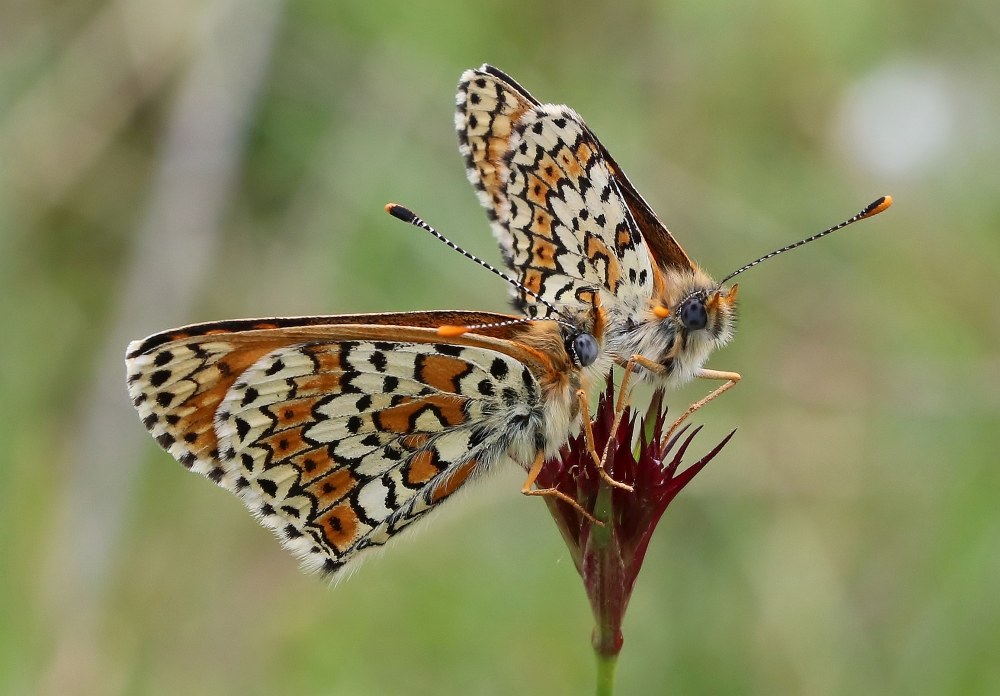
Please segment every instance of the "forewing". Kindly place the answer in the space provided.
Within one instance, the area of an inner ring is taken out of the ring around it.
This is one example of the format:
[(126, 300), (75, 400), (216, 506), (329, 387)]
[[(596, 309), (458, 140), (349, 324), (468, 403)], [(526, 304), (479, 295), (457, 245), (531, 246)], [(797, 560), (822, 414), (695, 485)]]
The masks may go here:
[[(543, 105), (530, 110), (518, 120), (507, 157), (504, 190), (510, 210), (500, 221), (509, 229), (513, 242), (512, 264), (525, 286), (556, 305), (587, 305), (587, 297), (595, 290), (606, 290), (602, 300), (605, 305), (620, 303), (635, 306), (652, 294), (651, 262), (638, 231), (595, 141), (576, 113), (564, 106)], [(547, 308), (535, 304), (533, 298), (522, 293), (521, 301), (544, 317)]]
[(130, 344), (127, 359), (129, 392), (144, 424), (162, 447), (183, 464), (238, 495), (255, 516), (301, 559), (306, 569), (334, 572), (363, 555), (365, 549), (382, 545), (455, 492), (464, 483), (497, 462), (518, 438), (535, 438), (528, 425), (541, 416), (541, 386), (527, 366), (507, 353), (482, 347), (436, 343), (430, 330), (426, 342), (415, 339), (421, 330), (404, 328), (405, 341), (385, 340), (393, 327), (338, 325), (230, 332), (221, 324), (216, 332), (201, 324), (198, 335), (176, 338), (184, 329)]
[(465, 160), (468, 178), (485, 210), (506, 262), (510, 265), (513, 254), (513, 239), (507, 227), (500, 219), (506, 219), (509, 207), (503, 185), (505, 163), (504, 159), (509, 150), (515, 124), (525, 113), (540, 104), (513, 80), (491, 66), (485, 65), (478, 70), (467, 70), (461, 77), (457, 90), (455, 122), (459, 141), (459, 149)]
[[(514, 243), (511, 233), (500, 221), (507, 213), (510, 205), (502, 185), (505, 178), (503, 159), (505, 153), (511, 149), (511, 139), (516, 122), (533, 108), (542, 104), (513, 79), (495, 67), (484, 65), (477, 70), (466, 71), (462, 76), (458, 89), (456, 119), (460, 151), (466, 159), (467, 174), (488, 214), (494, 231), (506, 260), (512, 256)], [(586, 131), (599, 152), (655, 263), (661, 268), (673, 267), (684, 271), (694, 267), (689, 257), (658, 218), (598, 138), (579, 120), (580, 127)]]
[(656, 215), (600, 141), (594, 137), (611, 172), (612, 177), (633, 217), (652, 258), (659, 268), (673, 268), (683, 272), (691, 271), (695, 266), (684, 250)]

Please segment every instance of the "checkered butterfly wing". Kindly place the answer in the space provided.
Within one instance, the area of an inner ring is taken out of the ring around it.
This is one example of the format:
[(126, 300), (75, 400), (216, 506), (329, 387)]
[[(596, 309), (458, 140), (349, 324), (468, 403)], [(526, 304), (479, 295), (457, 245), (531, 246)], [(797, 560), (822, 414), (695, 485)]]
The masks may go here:
[[(512, 78), (495, 67), (485, 64), (477, 70), (465, 71), (460, 81), (457, 94), (456, 123), (461, 152), (465, 158), (468, 177), (486, 211), (506, 261), (513, 267), (516, 230), (509, 229), (510, 209), (507, 181), (511, 174), (505, 159), (513, 149), (517, 131), (523, 119), (532, 119), (531, 112), (542, 107), (553, 109), (565, 108), (542, 104)], [(663, 269), (674, 268), (680, 271), (691, 271), (695, 265), (659, 219), (600, 141), (577, 115), (572, 114), (576, 130), (585, 133), (588, 145), (596, 149), (618, 195), (627, 208), (653, 261)]]
[(517, 447), (538, 447), (535, 425), (543, 416), (541, 384), (547, 365), (514, 340), (472, 334), (443, 344), (431, 326), (503, 321), (503, 314), (437, 313), (233, 321), (191, 326), (131, 343), (127, 352), (128, 388), (142, 421), (160, 445), (184, 465), (239, 496), (252, 513), (311, 569), (332, 573), (363, 555), (366, 549), (381, 546)]
[[(648, 253), (598, 144), (576, 113), (564, 106), (532, 104), (522, 92), (501, 91), (495, 78), (470, 71), (464, 75), (459, 88), (457, 124), (462, 152), (466, 157), (470, 176), (491, 218), (506, 261), (524, 285), (559, 308), (591, 306), (591, 298), (597, 290), (603, 306), (619, 303), (636, 308), (650, 296), (653, 280)], [(546, 316), (550, 310), (522, 291), (515, 298), (529, 315)]]
[[(724, 291), (695, 265), (650, 208), (603, 145), (575, 112), (566, 107), (540, 103), (510, 77), (489, 65), (464, 73), (458, 89), (456, 124), (468, 174), (490, 218), (506, 261), (528, 288), (537, 289), (561, 312), (571, 308), (588, 286), (598, 288), (605, 340), (602, 356), (623, 365), (637, 355), (643, 366), (642, 375), (662, 385), (677, 386), (698, 376), (711, 353), (732, 338), (735, 291)], [(691, 298), (691, 314), (682, 313), (682, 302)], [(530, 310), (531, 298), (517, 297)]]

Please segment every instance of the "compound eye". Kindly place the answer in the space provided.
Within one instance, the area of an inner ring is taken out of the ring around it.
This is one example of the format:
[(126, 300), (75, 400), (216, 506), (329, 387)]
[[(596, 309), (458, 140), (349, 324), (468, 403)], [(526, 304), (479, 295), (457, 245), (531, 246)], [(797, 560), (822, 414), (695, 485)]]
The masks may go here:
[(708, 320), (708, 315), (707, 310), (703, 302), (699, 298), (693, 297), (685, 301), (680, 308), (680, 319), (683, 325), (690, 330), (698, 330), (703, 329), (707, 326)]
[(575, 336), (572, 340), (572, 353), (579, 365), (585, 367), (593, 364), (596, 360), (598, 356), (598, 345), (596, 340), (590, 333), (582, 333)]

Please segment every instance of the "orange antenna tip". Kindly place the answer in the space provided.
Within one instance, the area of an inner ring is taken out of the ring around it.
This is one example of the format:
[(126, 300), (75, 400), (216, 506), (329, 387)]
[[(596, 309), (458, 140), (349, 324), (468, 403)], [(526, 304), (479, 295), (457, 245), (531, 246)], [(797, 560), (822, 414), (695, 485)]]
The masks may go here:
[(437, 328), (437, 334), (444, 338), (453, 338), (461, 336), (468, 332), (470, 328), (461, 326), (449, 325), (443, 325)]
[(660, 305), (655, 305), (652, 310), (655, 316), (661, 319), (668, 318), (671, 314), (669, 309)]
[(885, 211), (892, 205), (893, 201), (892, 197), (889, 195), (885, 195), (875, 201), (866, 208), (861, 215), (861, 219), (871, 217)]

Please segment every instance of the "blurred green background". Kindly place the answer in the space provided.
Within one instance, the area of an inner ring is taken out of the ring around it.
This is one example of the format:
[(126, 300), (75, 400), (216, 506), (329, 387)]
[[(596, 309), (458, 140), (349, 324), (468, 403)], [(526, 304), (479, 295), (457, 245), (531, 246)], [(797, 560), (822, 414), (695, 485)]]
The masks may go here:
[[(744, 383), (698, 415), (706, 426), (693, 451), (705, 451), (734, 426), (737, 438), (670, 508), (650, 549), (627, 619), (618, 683), (621, 694), (990, 694), (1000, 692), (1000, 311), (996, 286), (1000, 261), (1000, 4), (987, 1), (797, 3), (785, 0), (594, 3), (237, 2), (216, 0), (21, 1), (0, 5), (0, 321), (0, 472), (0, 691), (12, 694), (420, 694), (578, 694), (592, 691), (589, 608), (567, 553), (541, 502), (518, 495), (521, 472), (502, 473), (336, 588), (304, 574), (232, 496), (184, 470), (149, 439), (126, 399), (122, 355), (127, 341), (178, 324), (230, 317), (440, 308), (505, 309), (503, 283), (381, 210), (389, 199), (405, 203), (466, 248), (492, 261), (500, 259), (458, 156), (451, 118), (460, 71), (488, 60), (510, 73), (544, 101), (569, 103), (583, 115), (689, 252), (718, 277), (750, 258), (839, 221), (884, 192), (896, 196), (891, 212), (745, 275), (739, 336), (708, 365), (743, 372)], [(670, 396), (677, 408), (706, 393), (704, 383)]]

